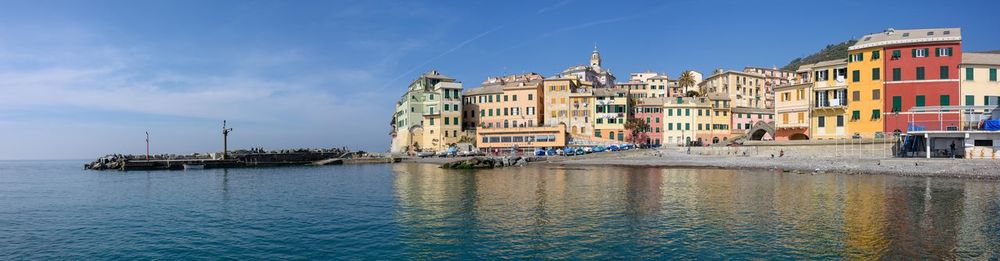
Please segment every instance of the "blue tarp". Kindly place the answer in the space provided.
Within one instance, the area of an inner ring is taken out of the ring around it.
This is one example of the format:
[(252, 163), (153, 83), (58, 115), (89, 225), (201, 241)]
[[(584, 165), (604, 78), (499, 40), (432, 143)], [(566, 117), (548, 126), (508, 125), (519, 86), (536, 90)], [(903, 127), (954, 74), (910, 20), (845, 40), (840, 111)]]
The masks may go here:
[(926, 127), (914, 124), (915, 123), (912, 123), (908, 124), (908, 131), (922, 131), (926, 130)]
[(1000, 130), (1000, 120), (985, 120), (983, 124), (983, 129), (989, 131), (996, 131)]

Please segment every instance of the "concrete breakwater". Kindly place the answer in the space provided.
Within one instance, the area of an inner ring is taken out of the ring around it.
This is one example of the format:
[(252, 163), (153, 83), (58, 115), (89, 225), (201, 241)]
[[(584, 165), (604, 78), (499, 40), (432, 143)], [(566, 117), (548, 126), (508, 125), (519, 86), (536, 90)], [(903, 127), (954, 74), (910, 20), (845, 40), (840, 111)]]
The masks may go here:
[(241, 150), (228, 153), (224, 158), (217, 154), (163, 155), (152, 155), (147, 158), (145, 155), (109, 155), (84, 165), (84, 169), (99, 170), (181, 170), (187, 168), (230, 168), (323, 165), (377, 163), (390, 163), (396, 160), (391, 158), (386, 158), (380, 155), (372, 155), (362, 152), (354, 152), (344, 149), (304, 149), (269, 151), (255, 149), (253, 150)]
[(540, 159), (533, 157), (508, 156), (504, 157), (475, 157), (467, 159), (459, 160), (443, 164), (442, 164), (441, 168), (452, 169), (472, 169), (497, 168), (515, 166), (524, 166), (531, 162), (537, 161)]

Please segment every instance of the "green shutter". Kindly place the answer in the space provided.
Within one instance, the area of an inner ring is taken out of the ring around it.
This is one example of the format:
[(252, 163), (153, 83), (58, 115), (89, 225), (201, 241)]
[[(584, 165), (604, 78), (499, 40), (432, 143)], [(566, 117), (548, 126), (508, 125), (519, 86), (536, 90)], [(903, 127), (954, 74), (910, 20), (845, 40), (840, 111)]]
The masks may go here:
[(859, 120), (860, 118), (860, 111), (856, 110), (854, 111), (852, 111), (852, 120)]
[(892, 99), (892, 112), (900, 112), (901, 110), (901, 105), (902, 101), (901, 100), (901, 96), (893, 96)]
[(893, 81), (900, 81), (901, 79), (901, 69), (899, 68), (893, 68)]
[(925, 96), (921, 95), (919, 95), (915, 97), (916, 108), (917, 107), (921, 107), (925, 106)]
[(950, 96), (948, 95), (941, 95), (940, 97), (940, 101), (939, 106), (950, 106)]
[(858, 61), (862, 61), (864, 60), (863, 56), (864, 57), (863, 53), (864, 55), (863, 51), (862, 53), (858, 53)]
[(973, 81), (974, 79), (974, 69), (970, 67), (965, 69), (965, 80), (969, 81)]
[(974, 106), (974, 96), (972, 95), (966, 95), (965, 103), (964, 106)]
[(935, 48), (935, 56), (938, 57), (940, 56), (940, 48)]
[(872, 71), (872, 80), (880, 80), (880, 68), (873, 68)]
[(997, 68), (990, 68), (989, 71), (989, 81), (997, 82)]
[(873, 109), (871, 117), (873, 119), (880, 119), (881, 117), (881, 111), (878, 109)]
[(924, 80), (925, 78), (925, 68), (923, 67), (917, 67), (916, 70), (916, 80)]
[(940, 69), (940, 78), (943, 79), (948, 79), (949, 77), (949, 67), (947, 66), (941, 66)]
[(923, 49), (925, 53), (925, 57), (930, 57), (929, 50), (929, 48), (925, 48)]
[(913, 48), (915, 49), (911, 49), (911, 53), (912, 57), (916, 58), (914, 57), (916, 57), (917, 49)]
[(860, 72), (859, 70), (856, 70), (852, 71), (852, 81), (855, 82), (859, 82), (860, 80)]

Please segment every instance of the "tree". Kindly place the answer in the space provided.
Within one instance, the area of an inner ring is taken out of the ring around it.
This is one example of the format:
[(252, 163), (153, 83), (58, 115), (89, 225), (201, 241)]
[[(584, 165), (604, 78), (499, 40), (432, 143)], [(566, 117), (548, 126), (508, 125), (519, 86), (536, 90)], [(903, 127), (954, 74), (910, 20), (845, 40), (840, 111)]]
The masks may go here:
[(685, 94), (685, 97), (698, 97), (700, 95), (699, 92), (692, 90), (691, 91), (687, 91)]
[(631, 136), (631, 142), (634, 144), (638, 144), (639, 139), (639, 135), (641, 132), (648, 131), (650, 128), (649, 124), (644, 121), (644, 120), (636, 118), (630, 118), (625, 122), (624, 128), (630, 132)]
[(688, 93), (689, 92), (688, 88), (694, 86), (695, 84), (695, 80), (693, 74), (690, 70), (687, 70), (682, 73), (678, 79), (678, 85), (683, 89), (684, 93)]

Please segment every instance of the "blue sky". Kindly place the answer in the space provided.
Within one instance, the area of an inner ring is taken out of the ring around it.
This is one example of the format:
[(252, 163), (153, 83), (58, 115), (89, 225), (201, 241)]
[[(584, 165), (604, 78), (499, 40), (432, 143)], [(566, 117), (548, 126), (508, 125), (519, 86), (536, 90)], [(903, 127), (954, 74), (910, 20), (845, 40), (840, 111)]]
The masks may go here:
[(707, 73), (714, 68), (740, 69), (745, 66), (779, 66), (831, 44), (888, 28), (962, 27), (965, 51), (1000, 50), (1000, 20), (994, 12), (1000, 8), (998, 1), (939, 2), (905, 1), (870, 3), (863, 1), (590, 1), (559, 0), (553, 1), (42, 1), (9, 1), (0, 6), (0, 159), (92, 158), (109, 153), (144, 153), (144, 131), (150, 131), (154, 154), (221, 151), (220, 120), (227, 119), (235, 129), (230, 138), (230, 148), (258, 146), (273, 148), (346, 146), (373, 151), (386, 151), (393, 104), (414, 77), (433, 68), (474, 87), (486, 77), (507, 73), (534, 72), (551, 75), (571, 65), (586, 63), (595, 42), (599, 47), (606, 66), (623, 79), (630, 72), (653, 70), (675, 75), (689, 68)]

